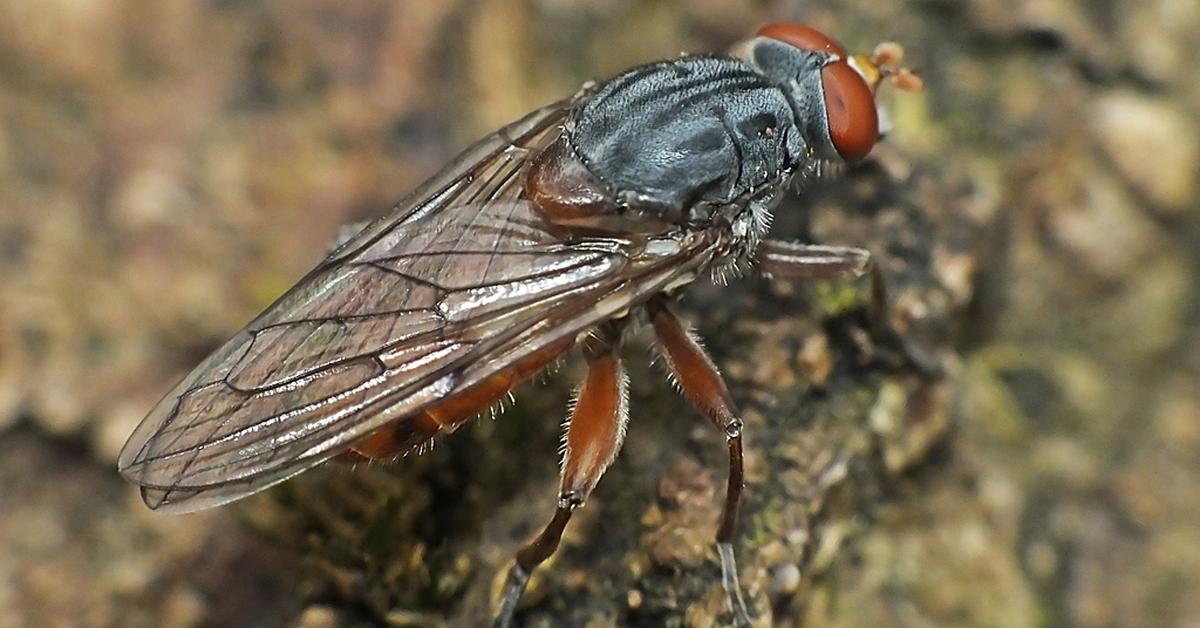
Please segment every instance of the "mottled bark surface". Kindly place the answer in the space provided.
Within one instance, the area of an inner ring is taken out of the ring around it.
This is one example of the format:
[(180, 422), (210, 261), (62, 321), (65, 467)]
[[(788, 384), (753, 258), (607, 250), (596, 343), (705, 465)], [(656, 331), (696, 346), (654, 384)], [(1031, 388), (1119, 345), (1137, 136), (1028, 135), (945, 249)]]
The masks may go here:
[[(745, 413), (748, 479), (739, 550), (742, 582), (761, 625), (1186, 626), (1200, 621), (1200, 305), (1200, 120), (1196, 69), (1200, 6), (1193, 2), (933, 1), (880, 9), (875, 2), (562, 2), (550, 0), (154, 3), (37, 1), (7, 2), (0, 10), (0, 524), (0, 625), (479, 625), (510, 556), (554, 511), (559, 423), (581, 365), (573, 358), (541, 384), (523, 388), (504, 416), (467, 425), (428, 454), (392, 464), (329, 466), (230, 507), (186, 518), (151, 515), (112, 469), (119, 445), (160, 393), (318, 260), (340, 224), (376, 215), (474, 137), (593, 78), (684, 50), (718, 50), (767, 22), (803, 18), (862, 50), (885, 38), (904, 43), (927, 91), (889, 96), (894, 133), (867, 163), (808, 188), (779, 208), (776, 235), (871, 248), (891, 281), (897, 322), (947, 366), (943, 380), (921, 379), (865, 329), (866, 282), (793, 284), (750, 277), (723, 288), (697, 285), (675, 309), (705, 338)], [(649, 357), (644, 329), (623, 346), (633, 385), (626, 449), (567, 531), (560, 553), (535, 575), (517, 620), (523, 626), (710, 626), (727, 624), (713, 537), (725, 484), (722, 436), (678, 398)]]

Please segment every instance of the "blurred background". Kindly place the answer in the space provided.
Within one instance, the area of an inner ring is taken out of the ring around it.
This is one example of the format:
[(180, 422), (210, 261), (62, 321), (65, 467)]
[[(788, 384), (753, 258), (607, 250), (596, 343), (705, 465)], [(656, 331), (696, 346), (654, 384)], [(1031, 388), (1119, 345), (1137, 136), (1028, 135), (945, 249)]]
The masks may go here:
[[(577, 365), (524, 395), (508, 416), (464, 429), (429, 455), (392, 465), (324, 469), (239, 505), (185, 517), (152, 515), (115, 472), (115, 456), (132, 428), (171, 384), (321, 259), (339, 225), (376, 216), (476, 137), (593, 79), (683, 51), (719, 51), (769, 21), (808, 21), (859, 50), (889, 38), (903, 43), (927, 90), (888, 96), (895, 130), (871, 162), (786, 204), (812, 218), (797, 228), (824, 242), (873, 246), (898, 284), (899, 310), (917, 334), (938, 345), (950, 374), (931, 391), (904, 375), (856, 365), (839, 286), (792, 287), (753, 279), (721, 292), (703, 288), (679, 307), (707, 339), (747, 410), (750, 476), (741, 547), (743, 579), (763, 626), (1200, 626), (1200, 151), (1200, 4), (1191, 0), (926, 0), (895, 4), (858, 0), (446, 0), (435, 2), (368, 0), (6, 0), (0, 4), (0, 626), (232, 626), (472, 625), (485, 615), (494, 575), (553, 509), (557, 427)], [(525, 625), (722, 626), (723, 610), (711, 537), (724, 478), (720, 439), (684, 408), (634, 346), (634, 408), (629, 445), (565, 540), (564, 550), (532, 587), (518, 620)]]

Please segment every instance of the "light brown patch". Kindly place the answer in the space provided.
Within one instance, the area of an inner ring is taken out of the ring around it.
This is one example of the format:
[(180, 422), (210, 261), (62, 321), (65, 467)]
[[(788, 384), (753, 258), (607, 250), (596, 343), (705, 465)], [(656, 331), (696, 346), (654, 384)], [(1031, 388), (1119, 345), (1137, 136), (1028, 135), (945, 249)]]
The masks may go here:
[(621, 443), (622, 399), (620, 367), (616, 357), (610, 354), (597, 357), (590, 363), (588, 373), (570, 417), (566, 438), (566, 448), (561, 487), (563, 493), (574, 493), (581, 499), (586, 497), (613, 459)]

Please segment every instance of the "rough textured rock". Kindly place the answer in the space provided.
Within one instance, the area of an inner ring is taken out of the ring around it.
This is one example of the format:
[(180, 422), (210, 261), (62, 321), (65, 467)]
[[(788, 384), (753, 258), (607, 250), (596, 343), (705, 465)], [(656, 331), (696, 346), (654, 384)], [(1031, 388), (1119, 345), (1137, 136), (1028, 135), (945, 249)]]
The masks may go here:
[[(337, 226), (377, 214), (477, 135), (590, 79), (684, 50), (718, 50), (767, 21), (804, 19), (862, 49), (886, 38), (902, 42), (927, 91), (890, 97), (894, 133), (869, 161), (781, 206), (777, 232), (872, 248), (892, 283), (898, 323), (946, 363), (947, 377), (930, 381), (894, 364), (890, 348), (865, 331), (866, 285), (745, 280), (725, 288), (697, 287), (678, 308), (710, 345), (746, 414), (748, 485), (739, 552), (744, 585), (763, 625), (1194, 625), (1200, 621), (1200, 393), (1200, 200), (1200, 91), (1195, 76), (1200, 8), (1188, 2), (936, 1), (882, 8), (866, 0), (802, 2), (503, 0), (393, 3), (380, 0), (172, 3), (23, 0), (0, 5), (0, 516), (0, 625), (476, 625), (513, 550), (543, 524), (553, 508), (559, 419), (579, 367), (570, 360), (541, 386), (526, 387), (504, 417), (466, 427), (428, 454), (397, 463), (320, 468), (262, 496), (203, 515), (167, 519), (147, 513), (111, 467), (125, 435), (173, 381), (320, 258)], [(634, 377), (631, 432), (623, 455), (568, 531), (560, 555), (535, 576), (518, 619), (525, 626), (713, 626), (727, 623), (711, 541), (725, 479), (721, 438), (679, 400), (647, 358), (643, 333), (624, 348)]]

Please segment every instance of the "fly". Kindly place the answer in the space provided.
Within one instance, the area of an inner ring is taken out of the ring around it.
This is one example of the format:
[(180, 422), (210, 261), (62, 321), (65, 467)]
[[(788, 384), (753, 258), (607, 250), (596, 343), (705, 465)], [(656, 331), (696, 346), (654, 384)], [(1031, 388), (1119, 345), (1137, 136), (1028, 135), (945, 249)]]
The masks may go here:
[(667, 296), (706, 272), (718, 280), (750, 268), (795, 280), (853, 277), (869, 272), (869, 254), (861, 249), (765, 240), (773, 208), (789, 183), (866, 156), (881, 136), (875, 91), (885, 80), (905, 90), (919, 89), (919, 78), (899, 66), (901, 50), (884, 43), (871, 55), (848, 55), (837, 41), (798, 23), (764, 27), (732, 55), (695, 55), (639, 66), (514, 121), (471, 146), (387, 213), (350, 237), (304, 278), (191, 372), (156, 406), (131, 435), (119, 458), (120, 473), (138, 485), (149, 508), (178, 513), (212, 507), (253, 494), (327, 460), (392, 458), (422, 448), (493, 405), (575, 345), (589, 366), (566, 423), (557, 509), (543, 532), (518, 551), (497, 607), (496, 625), (508, 625), (532, 570), (554, 553), (566, 525), (619, 452), (627, 419), (627, 378), (617, 351), (631, 312), (646, 312), (665, 362), (686, 398), (721, 431), (728, 445), (730, 473), (716, 543), (734, 621), (745, 626), (750, 619), (738, 585), (733, 544), (742, 485), (742, 421), (724, 381), (696, 339), (669, 309)]

